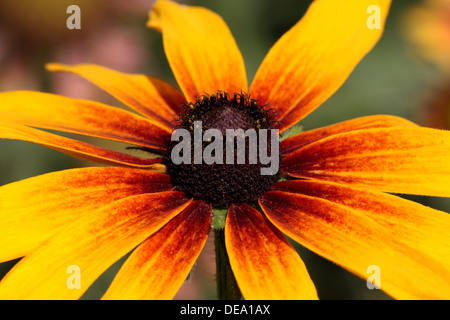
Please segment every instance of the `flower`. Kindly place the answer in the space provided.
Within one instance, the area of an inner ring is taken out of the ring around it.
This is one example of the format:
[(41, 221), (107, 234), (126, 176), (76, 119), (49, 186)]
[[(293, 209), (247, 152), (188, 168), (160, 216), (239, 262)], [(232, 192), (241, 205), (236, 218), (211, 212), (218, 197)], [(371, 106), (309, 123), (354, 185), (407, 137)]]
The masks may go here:
[(412, 47), (422, 58), (436, 67), (439, 72), (437, 78), (423, 94), (420, 98), (420, 103), (417, 113), (418, 122), (423, 125), (440, 129), (448, 129), (450, 126), (450, 108), (449, 81), (448, 77), (450, 69), (450, 3), (445, 0), (426, 0), (414, 5), (408, 10), (406, 10), (402, 27), (406, 38)]
[(450, 3), (446, 0), (425, 0), (423, 3), (412, 6), (405, 14), (403, 27), (407, 38), (410, 42), (414, 44), (418, 52), (420, 52), (421, 56), (435, 65), (441, 70), (447, 74), (450, 70)]
[[(151, 11), (148, 25), (162, 32), (165, 52), (182, 93), (163, 81), (147, 76), (121, 73), (95, 65), (48, 65), (49, 70), (75, 73), (90, 80), (142, 115), (98, 103), (37, 92), (8, 92), (0, 94), (0, 137), (34, 142), (81, 158), (116, 166), (83, 168), (51, 173), (9, 184), (0, 188), (1, 261), (24, 257), (0, 282), (0, 298), (78, 298), (96, 278), (118, 259), (133, 250), (105, 294), (103, 299), (168, 299), (173, 297), (188, 275), (206, 240), (210, 229), (214, 204), (180, 191), (169, 169), (163, 170), (164, 157), (143, 158), (98, 147), (37, 129), (50, 129), (121, 141), (167, 156), (175, 120), (182, 124), (199, 118), (213, 124), (212, 128), (222, 129), (226, 122), (243, 127), (264, 123), (267, 129), (278, 123), (280, 132), (284, 133), (320, 105), (338, 89), (356, 65), (378, 40), (383, 29), (367, 28), (367, 7), (379, 6), (381, 20), (385, 20), (390, 4), (389, 0), (315, 0), (304, 17), (273, 46), (262, 63), (249, 89), (242, 57), (224, 21), (207, 9), (180, 5), (166, 0), (159, 0)], [(257, 196), (257, 203), (245, 203), (233, 198), (226, 217), (224, 232), (226, 249), (232, 270), (245, 299), (317, 299), (316, 289), (301, 258), (283, 234), (361, 277), (368, 278), (367, 268), (376, 265), (381, 272), (381, 288), (392, 297), (401, 299), (450, 298), (450, 220), (448, 214), (390, 194), (403, 193), (449, 197), (450, 134), (446, 131), (420, 127), (405, 119), (385, 115), (358, 118), (287, 137), (280, 143), (283, 177)], [(81, 273), (81, 290), (68, 289), (67, 268), (76, 265)], [(237, 182), (253, 178), (227, 168)], [(202, 108), (215, 108), (213, 116), (203, 118)], [(199, 184), (207, 183), (207, 178), (195, 172)]]

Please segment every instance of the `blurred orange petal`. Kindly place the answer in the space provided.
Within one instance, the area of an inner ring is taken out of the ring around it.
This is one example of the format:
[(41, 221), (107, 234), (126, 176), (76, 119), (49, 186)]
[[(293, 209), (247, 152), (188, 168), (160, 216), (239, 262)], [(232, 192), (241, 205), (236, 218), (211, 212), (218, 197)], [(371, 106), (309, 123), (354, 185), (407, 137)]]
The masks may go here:
[(450, 7), (449, 1), (445, 0), (426, 0), (410, 7), (405, 10), (402, 22), (402, 26), (406, 37), (414, 46), (421, 56), (437, 66), (442, 72), (450, 73), (450, 29), (449, 25)]

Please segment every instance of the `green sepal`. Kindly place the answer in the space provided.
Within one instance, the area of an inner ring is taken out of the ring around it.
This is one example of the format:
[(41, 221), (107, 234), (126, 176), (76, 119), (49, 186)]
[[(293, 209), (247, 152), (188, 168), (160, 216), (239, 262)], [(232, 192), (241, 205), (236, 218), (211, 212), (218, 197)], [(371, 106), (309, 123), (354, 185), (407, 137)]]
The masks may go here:
[(211, 225), (213, 229), (223, 229), (225, 226), (226, 218), (228, 210), (228, 208), (213, 208), (213, 218), (212, 223)]
[(280, 135), (280, 142), (286, 139), (302, 132), (303, 132), (303, 126), (299, 125), (301, 124), (297, 124), (293, 126)]

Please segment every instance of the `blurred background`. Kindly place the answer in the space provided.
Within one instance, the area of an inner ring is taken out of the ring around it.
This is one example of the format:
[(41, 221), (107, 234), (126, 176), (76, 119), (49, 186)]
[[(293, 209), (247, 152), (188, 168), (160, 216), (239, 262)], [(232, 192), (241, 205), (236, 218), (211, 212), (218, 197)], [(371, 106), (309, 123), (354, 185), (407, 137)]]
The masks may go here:
[[(77, 98), (89, 99), (120, 106), (118, 102), (88, 82), (73, 75), (63, 74), (51, 74), (43, 69), (46, 62), (79, 63), (95, 63), (125, 72), (146, 74), (158, 77), (177, 86), (164, 54), (161, 34), (144, 26), (153, 0), (56, 0), (1, 0), (0, 5), (0, 91), (21, 90), (35, 90), (56, 93)], [(425, 126), (446, 129), (450, 128), (450, 0), (411, 0), (393, 2), (383, 37), (376, 46), (357, 67), (346, 82), (336, 94), (302, 122), (304, 129), (308, 130), (361, 116), (377, 114), (389, 114), (401, 116)], [(228, 24), (244, 57), (250, 82), (267, 52), (277, 39), (300, 19), (312, 1), (292, 0), (184, 0), (179, 2), (207, 7), (220, 14)], [(43, 147), (24, 142), (1, 140), (0, 145), (0, 185), (45, 173), (77, 167), (94, 165)], [(321, 299), (390, 299), (380, 290), (368, 290), (365, 281), (295, 244), (310, 273)], [(195, 267), (193, 274), (177, 295), (176, 299), (216, 299), (214, 269), (214, 244), (209, 240)], [(125, 256), (103, 274), (84, 295), (81, 299), (99, 299), (126, 258)], [(81, 30), (66, 29), (67, 6), (77, 4), (81, 9)], [(430, 197), (407, 197), (431, 207), (450, 212), (450, 200)], [(0, 279), (15, 264), (16, 260), (0, 264)]]

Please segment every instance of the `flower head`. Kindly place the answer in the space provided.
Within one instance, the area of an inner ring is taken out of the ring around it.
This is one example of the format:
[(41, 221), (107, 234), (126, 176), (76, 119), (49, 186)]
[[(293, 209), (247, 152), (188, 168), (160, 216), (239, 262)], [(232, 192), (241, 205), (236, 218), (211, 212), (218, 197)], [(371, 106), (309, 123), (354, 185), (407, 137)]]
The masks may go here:
[(418, 120), (423, 125), (435, 128), (446, 129), (450, 128), (450, 95), (448, 77), (450, 69), (450, 2), (443, 0), (425, 0), (417, 4), (412, 5), (405, 13), (403, 27), (406, 38), (415, 50), (423, 59), (437, 67), (440, 74), (438, 78), (423, 94), (420, 98), (420, 104), (417, 114)]
[(445, 0), (425, 0), (423, 3), (414, 5), (406, 13), (403, 26), (407, 37), (416, 47), (421, 56), (429, 61), (446, 73), (450, 72), (450, 3)]
[[(367, 28), (367, 7), (378, 5), (383, 23), (391, 2), (387, 0), (315, 0), (301, 20), (276, 42), (267, 55), (249, 87), (242, 57), (225, 23), (219, 16), (204, 8), (184, 6), (165, 0), (159, 0), (151, 11), (148, 26), (161, 31), (166, 55), (182, 92), (163, 81), (148, 76), (125, 74), (98, 66), (49, 64), (48, 70), (75, 73), (91, 81), (136, 111), (139, 115), (103, 104), (37, 92), (9, 92), (0, 94), (0, 137), (37, 143), (78, 157), (113, 166), (76, 169), (52, 173), (9, 184), (0, 188), (1, 261), (24, 257), (0, 282), (0, 298), (77, 298), (115, 261), (132, 251), (103, 298), (108, 299), (171, 299), (185, 280), (204, 245), (211, 227), (213, 208), (226, 206), (227, 212), (224, 228), (225, 245), (230, 265), (240, 290), (246, 299), (317, 299), (316, 289), (301, 258), (283, 234), (363, 278), (367, 277), (367, 267), (377, 265), (382, 272), (383, 290), (395, 298), (450, 298), (450, 220), (447, 214), (387, 193), (404, 193), (449, 197), (450, 136), (448, 132), (420, 127), (405, 119), (385, 115), (364, 117), (285, 137), (281, 142), (265, 145), (281, 162), (279, 170), (265, 177), (258, 172), (267, 164), (258, 157), (256, 163), (202, 163), (180, 166), (174, 159), (173, 131), (181, 129), (195, 135), (195, 122), (199, 121), (205, 129), (228, 138), (228, 129), (278, 130), (282, 135), (330, 97), (343, 83), (357, 64), (381, 37), (382, 29)], [(64, 131), (125, 142), (162, 156), (144, 158), (102, 148), (40, 130), (36, 128)], [(73, 265), (79, 266), (82, 276), (82, 290), (68, 290), (66, 269)], [(196, 145), (191, 140), (178, 155), (184, 156), (197, 148), (205, 155), (210, 142), (207, 138)], [(244, 154), (250, 158), (252, 150), (246, 147)], [(214, 156), (224, 150), (217, 146)]]

